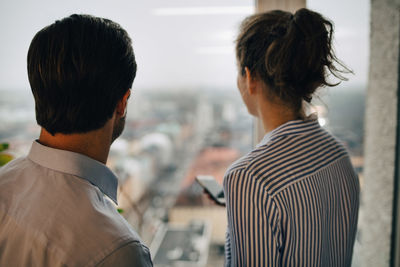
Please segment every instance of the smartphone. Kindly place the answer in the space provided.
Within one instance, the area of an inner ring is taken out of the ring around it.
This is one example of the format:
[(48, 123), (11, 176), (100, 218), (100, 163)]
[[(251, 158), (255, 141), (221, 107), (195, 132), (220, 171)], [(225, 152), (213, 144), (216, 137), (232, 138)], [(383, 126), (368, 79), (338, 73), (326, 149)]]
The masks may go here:
[(217, 182), (213, 176), (207, 175), (197, 175), (195, 179), (207, 192), (213, 199), (215, 201), (219, 204), (224, 206), (226, 202), (224, 196), (223, 187)]

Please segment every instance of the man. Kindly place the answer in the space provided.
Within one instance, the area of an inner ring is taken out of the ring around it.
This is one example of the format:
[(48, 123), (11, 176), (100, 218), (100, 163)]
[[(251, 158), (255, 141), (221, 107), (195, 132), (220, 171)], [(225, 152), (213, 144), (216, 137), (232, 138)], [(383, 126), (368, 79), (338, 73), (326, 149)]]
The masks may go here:
[(36, 106), (36, 122), (42, 127), (39, 139), (34, 142), (27, 157), (16, 159), (0, 169), (0, 266), (152, 266), (149, 250), (140, 240), (138, 236), (118, 213), (107, 197), (116, 203), (117, 185), (117, 178), (105, 165), (111, 144), (121, 133), (124, 127), (127, 104), (131, 87), (136, 73), (136, 64), (130, 38), (124, 29), (112, 21), (87, 15), (73, 15), (54, 23), (38, 32), (33, 39), (28, 52), (28, 75)]

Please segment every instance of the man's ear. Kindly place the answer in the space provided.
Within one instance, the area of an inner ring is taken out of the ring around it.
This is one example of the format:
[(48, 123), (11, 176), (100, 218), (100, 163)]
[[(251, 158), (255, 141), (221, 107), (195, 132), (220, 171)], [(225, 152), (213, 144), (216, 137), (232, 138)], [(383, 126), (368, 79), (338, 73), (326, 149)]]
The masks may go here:
[(127, 102), (129, 98), (131, 93), (131, 89), (128, 89), (126, 93), (124, 95), (118, 102), (116, 108), (116, 113), (121, 117), (125, 116), (126, 114), (127, 106)]
[(248, 89), (248, 93), (251, 95), (255, 94), (257, 92), (256, 87), (257, 89), (257, 82), (255, 78), (253, 76), (248, 68), (249, 67), (245, 67), (245, 71), (246, 87)]

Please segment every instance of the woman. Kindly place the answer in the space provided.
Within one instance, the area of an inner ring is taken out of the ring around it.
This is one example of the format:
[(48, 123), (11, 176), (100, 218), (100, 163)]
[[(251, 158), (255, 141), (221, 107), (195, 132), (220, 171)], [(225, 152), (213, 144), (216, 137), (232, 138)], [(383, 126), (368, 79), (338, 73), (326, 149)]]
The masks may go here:
[[(344, 147), (318, 124), (316, 115), (306, 116), (305, 103), (310, 102), (316, 89), (322, 86), (334, 86), (326, 80), (330, 74), (342, 80), (341, 72), (351, 72), (337, 60), (332, 48), (333, 25), (318, 13), (305, 9), (300, 9), (294, 15), (288, 12), (276, 11), (253, 15), (243, 21), (236, 45), (237, 62), (239, 71), (237, 85), (250, 114), (260, 118), (267, 134), (256, 148), (231, 166), (224, 178), (228, 223), (226, 250), (226, 266), (350, 266), (356, 230), (359, 201), (359, 181)], [(339, 70), (336, 65), (340, 66), (344, 70)]]

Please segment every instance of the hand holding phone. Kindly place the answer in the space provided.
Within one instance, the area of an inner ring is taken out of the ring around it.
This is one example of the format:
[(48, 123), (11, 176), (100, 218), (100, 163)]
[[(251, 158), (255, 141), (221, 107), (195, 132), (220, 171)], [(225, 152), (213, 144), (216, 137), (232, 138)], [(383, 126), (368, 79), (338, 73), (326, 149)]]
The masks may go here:
[(218, 183), (213, 176), (205, 175), (198, 175), (197, 177), (196, 175), (196, 180), (205, 190), (217, 204), (224, 206), (226, 202), (224, 196), (223, 187), (219, 184)]

